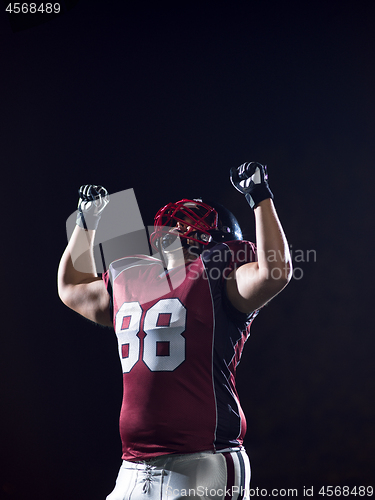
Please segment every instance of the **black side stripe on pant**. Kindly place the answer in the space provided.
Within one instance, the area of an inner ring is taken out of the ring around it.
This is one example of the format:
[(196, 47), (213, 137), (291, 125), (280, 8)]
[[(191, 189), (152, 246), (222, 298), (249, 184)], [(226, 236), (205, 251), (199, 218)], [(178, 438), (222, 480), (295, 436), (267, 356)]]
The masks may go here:
[[(244, 460), (242, 456), (241, 452), (223, 452), (226, 462), (227, 470), (227, 483), (225, 500), (242, 500), (244, 496), (245, 488), (245, 467)], [(236, 476), (235, 465), (234, 461), (238, 462), (239, 468), (239, 474), (240, 476), (236, 482)]]

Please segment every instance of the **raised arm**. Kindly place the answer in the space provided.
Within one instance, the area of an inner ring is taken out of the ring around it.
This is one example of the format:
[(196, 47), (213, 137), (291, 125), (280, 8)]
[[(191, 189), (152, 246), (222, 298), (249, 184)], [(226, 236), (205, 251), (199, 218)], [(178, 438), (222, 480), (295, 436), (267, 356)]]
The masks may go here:
[(292, 266), (288, 243), (279, 219), (272, 199), (273, 195), (269, 188), (266, 168), (258, 163), (243, 164), (231, 174), (231, 179), (236, 188), (245, 195), (248, 202), (254, 213), (255, 219), (257, 254), (258, 258), (257, 262), (245, 264), (232, 272), (227, 282), (227, 291), (230, 302), (240, 311), (249, 313), (261, 307), (281, 291), (290, 281), (292, 274)]
[(108, 197), (100, 195), (91, 206), (87, 200), (82, 204), (82, 196), (85, 196), (81, 187), (81, 197), (78, 214), (77, 225), (63, 254), (58, 269), (58, 294), (64, 304), (81, 315), (101, 325), (108, 326), (112, 325), (110, 314), (110, 298), (102, 279), (97, 275), (93, 253), (93, 247), (96, 227), (102, 211), (108, 201)]

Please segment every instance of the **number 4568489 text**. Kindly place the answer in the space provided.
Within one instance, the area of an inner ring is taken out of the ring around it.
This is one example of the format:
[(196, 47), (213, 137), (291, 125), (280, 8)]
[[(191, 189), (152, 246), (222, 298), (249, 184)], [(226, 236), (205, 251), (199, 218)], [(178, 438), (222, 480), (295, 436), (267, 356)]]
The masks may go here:
[(17, 14), (26, 14), (30, 13), (32, 14), (37, 13), (56, 14), (60, 13), (61, 7), (59, 3), (39, 3), (41, 4), (33, 3), (28, 3), (22, 2), (24, 3), (9, 3), (5, 10), (10, 13)]

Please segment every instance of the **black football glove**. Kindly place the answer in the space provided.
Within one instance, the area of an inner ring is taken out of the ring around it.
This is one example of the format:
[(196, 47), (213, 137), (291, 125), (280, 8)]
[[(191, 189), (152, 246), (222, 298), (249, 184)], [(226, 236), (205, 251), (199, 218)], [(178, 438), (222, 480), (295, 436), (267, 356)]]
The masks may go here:
[(230, 179), (234, 187), (244, 195), (251, 208), (254, 209), (262, 200), (269, 198), (273, 199), (273, 194), (270, 189), (268, 183), (268, 179), (267, 168), (259, 163), (255, 162), (247, 162), (236, 168), (232, 168), (230, 172)]
[(79, 199), (76, 224), (85, 229), (97, 229), (101, 215), (106, 206), (109, 202), (109, 197), (108, 192), (104, 187), (95, 185), (82, 185), (79, 190)]

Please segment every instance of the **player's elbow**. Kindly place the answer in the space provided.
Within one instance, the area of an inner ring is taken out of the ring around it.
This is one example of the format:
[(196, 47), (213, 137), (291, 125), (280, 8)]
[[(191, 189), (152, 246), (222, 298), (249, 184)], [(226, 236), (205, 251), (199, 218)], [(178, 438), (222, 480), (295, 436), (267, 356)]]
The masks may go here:
[(66, 305), (68, 305), (67, 302), (69, 299), (69, 281), (68, 281), (66, 268), (63, 264), (63, 258), (60, 262), (58, 269), (57, 276), (57, 289), (58, 295), (61, 301)]
[(70, 308), (75, 310), (75, 302), (77, 302), (77, 292), (78, 292), (77, 288), (74, 284), (70, 282), (69, 277), (65, 274), (59, 269), (57, 280), (57, 289), (58, 295), (63, 304)]
[(268, 273), (264, 273), (262, 277), (259, 279), (256, 294), (254, 294), (254, 302), (258, 305), (252, 310), (262, 307), (276, 296), (286, 287), (289, 282), (291, 278), (292, 272), (283, 272), (279, 269), (274, 268)]
[(281, 265), (273, 266), (267, 269), (264, 273), (264, 287), (275, 293), (279, 293), (283, 289), (284, 289), (291, 280), (293, 271), (291, 262), (287, 261), (282, 263)]
[(240, 266), (235, 275), (229, 276), (237, 279), (228, 279), (227, 286), (227, 295), (233, 306), (242, 312), (248, 313), (260, 308), (268, 302), (285, 288), (291, 279), (292, 274), (292, 270), (290, 265), (275, 267), (261, 267), (256, 263)]
[(57, 292), (58, 290), (58, 295), (63, 304), (70, 308), (74, 308), (71, 306), (73, 305), (72, 294), (70, 290), (68, 289), (71, 288), (67, 286), (58, 281)]

